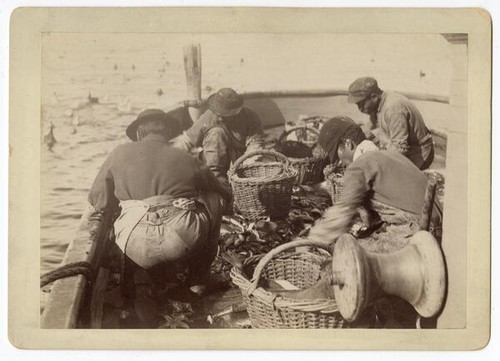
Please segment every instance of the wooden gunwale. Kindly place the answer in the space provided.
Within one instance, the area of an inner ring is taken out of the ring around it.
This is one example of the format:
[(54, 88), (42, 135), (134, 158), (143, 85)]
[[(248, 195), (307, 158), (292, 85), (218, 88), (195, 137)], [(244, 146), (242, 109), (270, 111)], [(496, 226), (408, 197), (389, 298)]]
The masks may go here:
[[(53, 283), (49, 297), (41, 316), (40, 324), (40, 328), (57, 329), (77, 328), (78, 314), (84, 301), (88, 280), (84, 275), (77, 275), (57, 280)], [(65, 265), (70, 263), (83, 261), (88, 262), (93, 265), (94, 270), (98, 268), (106, 251), (110, 240), (109, 233), (111, 229), (111, 215), (96, 213), (90, 205), (83, 214), (75, 237), (69, 245), (62, 262), (61, 265)]]

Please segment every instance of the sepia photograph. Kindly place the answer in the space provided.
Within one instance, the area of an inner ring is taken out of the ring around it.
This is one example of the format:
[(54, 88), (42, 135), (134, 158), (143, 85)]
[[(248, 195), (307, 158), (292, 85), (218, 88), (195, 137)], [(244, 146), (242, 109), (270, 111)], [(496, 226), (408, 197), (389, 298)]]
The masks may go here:
[[(124, 34), (42, 34), (42, 124), (44, 128), (41, 167), (41, 221), (42, 327), (134, 328), (139, 327), (282, 327), (305, 328), (332, 327), (415, 327), (438, 314), (443, 304), (446, 286), (444, 259), (439, 248), (445, 203), (447, 139), (450, 115), (462, 111), (462, 118), (453, 117), (454, 126), (467, 122), (462, 92), (449, 99), (450, 86), (460, 83), (460, 91), (467, 92), (467, 34), (400, 35), (354, 34), (331, 35), (233, 34), (216, 35)], [(390, 297), (374, 299), (386, 283)], [(405, 44), (413, 44), (409, 52), (399, 52)], [(453, 315), (458, 328), (463, 315)], [(460, 146), (450, 152), (458, 154), (465, 150)], [(304, 242), (305, 249), (293, 244)], [(458, 205), (467, 199), (454, 199)]]
[[(471, 128), (472, 88), (483, 75), (470, 75), (479, 54), (487, 66), (491, 24), (472, 9), (460, 13), (468, 22), (462, 28), (450, 17), (450, 26), (434, 29), (395, 31), (339, 31), (311, 26), (314, 15), (325, 24), (331, 19), (310, 8), (303, 27), (291, 24), (298, 13), (291, 10), (283, 29), (264, 27), (277, 9), (196, 9), (189, 14), (181, 9), (161, 9), (167, 17), (201, 19), (205, 15), (221, 23), (211, 31), (204, 21), (192, 28), (143, 31), (131, 25), (118, 32), (98, 22), (109, 10), (86, 9), (77, 15), (69, 9), (45, 10), (56, 19), (75, 16), (80, 24), (95, 16), (94, 31), (74, 30), (67, 24), (39, 29), (39, 94), (34, 104), (38, 111), (35, 151), (39, 200), (39, 240), (30, 239), (33, 259), (38, 258), (39, 289), (30, 289), (38, 314), (36, 334), (74, 330), (108, 330), (156, 330), (154, 335), (181, 335), (188, 330), (206, 330), (208, 337), (237, 329), (258, 339), (250, 345), (270, 345), (253, 332), (296, 330), (332, 330), (323, 332), (394, 332), (405, 340), (411, 332), (468, 332), (474, 324), (469, 321), (479, 312), (486, 323), (478, 326), (474, 347), (483, 343), (484, 332), (489, 326), (488, 289), (478, 292), (469, 279), (478, 267), (470, 262), (476, 256), (489, 261), (489, 234), (482, 234), (481, 248), (473, 249), (469, 246), (474, 197), (469, 189), (482, 180), (472, 176), (470, 138), (480, 141), (485, 150), (480, 176), (488, 168), (490, 121), (475, 122), (481, 133)], [(14, 19), (13, 33), (32, 16), (37, 10), (23, 8)], [(244, 18), (255, 19), (255, 25), (238, 28), (235, 23)], [(194, 347), (214, 348), (199, 338)], [(11, 193), (16, 192), (15, 175), (11, 172)], [(347, 347), (340, 337), (335, 347)], [(484, 86), (475, 95), (492, 91)], [(122, 16), (130, 20), (132, 8)], [(331, 13), (333, 19), (344, 15)]]

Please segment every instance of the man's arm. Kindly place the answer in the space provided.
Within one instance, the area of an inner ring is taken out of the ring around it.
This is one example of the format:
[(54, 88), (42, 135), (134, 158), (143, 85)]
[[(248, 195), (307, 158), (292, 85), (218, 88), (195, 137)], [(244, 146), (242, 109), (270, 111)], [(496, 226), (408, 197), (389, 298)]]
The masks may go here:
[(203, 154), (205, 162), (208, 167), (212, 172), (216, 179), (230, 192), (231, 188), (228, 179), (227, 173), (229, 169), (231, 160), (228, 147), (229, 141), (228, 136), (222, 127), (214, 127), (206, 133), (202, 143), (203, 147)]
[(322, 242), (334, 243), (338, 237), (344, 233), (348, 232), (357, 213), (357, 208), (362, 205), (369, 193), (370, 189), (370, 183), (364, 173), (364, 170), (353, 164), (346, 171), (343, 181), (344, 186), (340, 202), (327, 210), (324, 215), (311, 229), (309, 233), (308, 238), (315, 241)]
[(385, 148), (388, 150), (393, 150), (405, 155), (408, 153), (409, 147), (408, 139), (409, 135), (409, 127), (407, 117), (407, 113), (405, 109), (401, 108), (397, 108), (388, 110), (385, 115), (386, 131), (389, 137), (389, 141)]
[(221, 195), (225, 199), (226, 204), (230, 204), (232, 197), (231, 192), (224, 186), (219, 181), (212, 172), (206, 165), (202, 164), (200, 167), (201, 181), (201, 185), (200, 187), (202, 191), (210, 191), (215, 192)]
[(246, 116), (246, 120), (248, 124), (246, 139), (246, 152), (263, 149), (264, 144), (264, 134), (261, 120), (257, 113), (252, 110), (248, 108), (245, 108)]
[(180, 149), (189, 153), (193, 148), (197, 147), (202, 146), (203, 140), (204, 135), (211, 127), (219, 122), (219, 118), (216, 114), (209, 110), (207, 110), (196, 120), (190, 128), (177, 137), (171, 142), (173, 147)]
[(113, 176), (110, 168), (111, 164), (111, 159), (114, 153), (111, 153), (101, 167), (89, 191), (88, 200), (91, 205), (95, 208), (95, 210), (100, 212), (110, 210), (117, 208), (119, 202), (114, 193), (115, 188)]

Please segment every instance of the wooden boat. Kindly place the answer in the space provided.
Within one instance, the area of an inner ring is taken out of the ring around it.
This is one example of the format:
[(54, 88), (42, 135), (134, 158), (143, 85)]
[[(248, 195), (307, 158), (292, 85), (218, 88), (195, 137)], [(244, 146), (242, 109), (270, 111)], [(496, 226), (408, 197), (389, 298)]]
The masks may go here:
[[(96, 214), (90, 207), (82, 216), (76, 235), (69, 245), (61, 265), (73, 264), (77, 262), (87, 262), (94, 271), (94, 277), (79, 274), (57, 280), (52, 285), (41, 315), (41, 328), (98, 328), (103, 327), (103, 308), (106, 291), (110, 283), (120, 282), (113, 270), (119, 269), (113, 247), (113, 214)], [(327, 116), (340, 115), (350, 116), (354, 119), (360, 119), (360, 114), (356, 108), (347, 102), (345, 90), (312, 90), (308, 91), (284, 91), (243, 93), (245, 104), (255, 110), (261, 117), (268, 132), (276, 134), (283, 130), (285, 124), (295, 122), (299, 117), (317, 115)], [(445, 164), (447, 136), (440, 124), (445, 124), (444, 119), (448, 114), (449, 101), (447, 97), (421, 94), (403, 93), (415, 101), (422, 113), (434, 136), (436, 147), (435, 165), (439, 168), (444, 168)], [(208, 314), (217, 312), (235, 302), (238, 297), (233, 291), (219, 294), (219, 300), (212, 300), (213, 310), (204, 310)], [(188, 104), (204, 107), (204, 101), (188, 102)], [(120, 327), (119, 325), (109, 326), (106, 327)], [(186, 118), (188, 113), (184, 111)]]

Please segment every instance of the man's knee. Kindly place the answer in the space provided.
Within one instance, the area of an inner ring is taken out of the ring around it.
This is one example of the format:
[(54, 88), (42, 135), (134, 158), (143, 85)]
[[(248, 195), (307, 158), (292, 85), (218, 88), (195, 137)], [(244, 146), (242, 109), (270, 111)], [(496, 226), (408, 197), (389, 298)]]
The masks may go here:
[(208, 143), (210, 143), (229, 144), (229, 139), (226, 134), (225, 130), (220, 127), (215, 127), (209, 130), (208, 130), (203, 139), (203, 145), (205, 145)]

